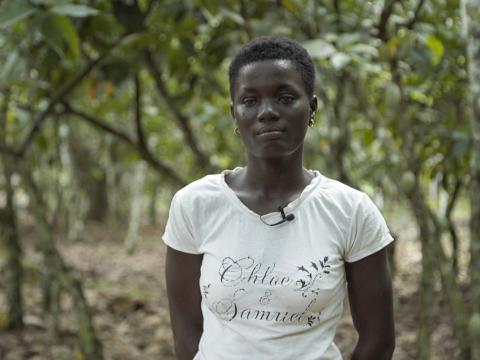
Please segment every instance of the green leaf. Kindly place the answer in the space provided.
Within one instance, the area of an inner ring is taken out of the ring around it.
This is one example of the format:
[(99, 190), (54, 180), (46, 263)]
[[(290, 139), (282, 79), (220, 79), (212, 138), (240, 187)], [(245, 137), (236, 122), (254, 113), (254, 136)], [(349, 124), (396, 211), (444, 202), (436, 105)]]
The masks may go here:
[(59, 15), (64, 15), (74, 17), (80, 17), (78, 18), (93, 16), (98, 14), (100, 12), (96, 9), (83, 5), (65, 4), (67, 5), (58, 5), (51, 8), (50, 11)]
[(19, 56), (18, 52), (12, 50), (7, 56), (3, 66), (0, 71), (0, 86), (5, 85), (5, 83), (12, 83), (20, 81), (24, 77), (25, 71), (25, 59)]
[(289, 0), (282, 0), (281, 2), (282, 4), (287, 10), (288, 11), (293, 14), (296, 14), (298, 11), (296, 4), (293, 1)]
[(426, 40), (426, 44), (431, 51), (433, 56), (432, 57), (432, 64), (437, 66), (440, 62), (444, 54), (445, 50), (443, 43), (436, 37), (433, 35), (429, 35)]
[(220, 3), (220, 2), (213, 0), (198, 0), (193, 3), (196, 5), (200, 5), (201, 7), (206, 9), (210, 14), (214, 15), (218, 13), (218, 7)]
[(387, 43), (388, 56), (391, 57), (395, 57), (399, 48), (401, 43), (401, 39), (397, 36), (393, 36)]
[(321, 39), (316, 39), (314, 40), (307, 41), (302, 44), (309, 53), (314, 59), (323, 59), (327, 58), (336, 53), (335, 47), (331, 44)]
[(49, 45), (51, 49), (57, 53), (59, 57), (63, 58), (65, 56), (63, 39), (61, 35), (53, 25), (52, 16), (46, 13), (41, 13), (37, 18), (39, 24), (38, 26), (45, 42)]
[(220, 14), (225, 18), (232, 20), (234, 22), (239, 25), (244, 25), (245, 21), (241, 15), (237, 14), (237, 13), (224, 8), (220, 10)]
[(330, 60), (332, 65), (336, 70), (340, 70), (346, 66), (351, 60), (350, 56), (344, 53), (338, 52), (333, 55)]
[(375, 132), (371, 129), (365, 129), (363, 132), (363, 139), (366, 144), (367, 145), (371, 145), (375, 139)]
[(461, 141), (456, 141), (454, 144), (450, 155), (455, 158), (459, 158), (464, 156), (468, 154), (469, 150), (469, 143), (468, 138), (467, 140)]
[(348, 48), (349, 52), (358, 54), (362, 55), (366, 55), (372, 57), (378, 57), (379, 53), (377, 48), (373, 46), (367, 44), (363, 44), (359, 43), (352, 46)]
[(360, 33), (344, 33), (338, 34), (338, 37), (336, 41), (338, 47), (342, 49), (349, 47), (362, 41), (362, 38)]
[(79, 59), (80, 53), (80, 40), (77, 32), (72, 22), (68, 17), (55, 14), (48, 13), (43, 18), (40, 25), (40, 29), (45, 40), (52, 48), (55, 51), (62, 57), (64, 56), (64, 50), (67, 46), (69, 55), (74, 62)]
[(68, 45), (69, 50), (69, 54), (73, 61), (77, 61), (80, 56), (80, 41), (78, 33), (71, 20), (65, 16), (61, 16), (55, 15), (55, 25), (62, 34), (64, 39)]
[(8, 26), (29, 16), (35, 12), (35, 8), (26, 0), (4, 0), (0, 5), (0, 29)]
[(15, 66), (15, 65), (18, 60), (18, 53), (14, 51), (15, 52), (10, 52), (8, 56), (7, 55), (7, 60), (5, 61), (2, 69), (0, 78), (4, 78), (8, 76), (12, 71)]
[(393, 83), (387, 83), (387, 85), (385, 91), (385, 102), (388, 108), (393, 109), (395, 110), (399, 103), (400, 103), (401, 97), (401, 93), (400, 89), (397, 84)]
[(54, 6), (55, 5), (68, 4), (70, 0), (29, 0), (29, 2), (35, 5), (42, 7), (42, 8)]

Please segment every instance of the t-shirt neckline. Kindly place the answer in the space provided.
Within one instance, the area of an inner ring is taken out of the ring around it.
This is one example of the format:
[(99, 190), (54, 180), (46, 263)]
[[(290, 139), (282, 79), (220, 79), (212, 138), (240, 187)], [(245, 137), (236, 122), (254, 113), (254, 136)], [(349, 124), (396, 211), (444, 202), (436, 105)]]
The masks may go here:
[[(243, 212), (253, 217), (258, 220), (266, 220), (275, 217), (279, 217), (279, 212), (273, 212), (261, 215), (248, 208), (238, 197), (234, 191), (229, 186), (225, 180), (226, 175), (243, 169), (243, 167), (237, 167), (232, 170), (231, 169), (223, 170), (220, 174), (220, 182), (222, 191), (226, 194), (230, 201), (239, 209)], [(299, 196), (284, 207), (285, 213), (289, 213), (300, 206), (314, 191), (323, 178), (323, 175), (317, 170), (312, 170), (308, 170), (313, 172), (315, 176), (303, 190)]]

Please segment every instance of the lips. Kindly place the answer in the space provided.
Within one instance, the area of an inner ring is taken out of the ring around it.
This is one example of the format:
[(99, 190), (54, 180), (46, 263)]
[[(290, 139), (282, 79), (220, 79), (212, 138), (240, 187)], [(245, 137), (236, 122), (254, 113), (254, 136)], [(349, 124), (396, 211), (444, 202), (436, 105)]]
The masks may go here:
[(266, 127), (261, 129), (257, 132), (257, 136), (262, 139), (267, 140), (271, 140), (276, 139), (282, 136), (284, 132), (284, 130), (280, 128), (276, 127)]

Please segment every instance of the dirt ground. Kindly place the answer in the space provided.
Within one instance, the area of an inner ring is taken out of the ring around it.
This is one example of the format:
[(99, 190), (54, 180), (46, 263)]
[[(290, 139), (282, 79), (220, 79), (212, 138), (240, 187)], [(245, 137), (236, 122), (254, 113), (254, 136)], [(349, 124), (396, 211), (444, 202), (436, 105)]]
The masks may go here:
[[(172, 338), (170, 329), (163, 270), (164, 262), (164, 247), (160, 238), (161, 227), (145, 227), (142, 231), (142, 237), (135, 252), (130, 255), (126, 253), (123, 244), (123, 231), (118, 226), (104, 227), (90, 228), (81, 242), (62, 245), (62, 251), (68, 264), (80, 274), (85, 286), (87, 298), (93, 309), (96, 329), (103, 344), (105, 358), (109, 360), (153, 359), (158, 360), (173, 360)], [(0, 332), (0, 359), (9, 360), (81, 360), (82, 356), (78, 350), (75, 319), (68, 296), (62, 298), (61, 334), (59, 339), (53, 339), (51, 332), (51, 319), (42, 314), (39, 269), (41, 258), (28, 244), (25, 260), (27, 283), (24, 289), (26, 329), (22, 332)], [(397, 271), (394, 283), (395, 309), (397, 341), (394, 359), (399, 360), (415, 359), (415, 342), (417, 318), (416, 312), (418, 297), (416, 285), (419, 271), (420, 249), (412, 239), (415, 233), (402, 231), (402, 237), (398, 238), (396, 255)], [(458, 353), (448, 325), (449, 319), (442, 298), (438, 293), (436, 307), (436, 324), (432, 339), (433, 359), (458, 359)], [(337, 329), (336, 342), (347, 360), (356, 342), (356, 335), (347, 309)], [(6, 311), (4, 297), (0, 295), (0, 322)], [(4, 283), (0, 280), (0, 290), (4, 289)], [(400, 222), (397, 227), (403, 226)]]

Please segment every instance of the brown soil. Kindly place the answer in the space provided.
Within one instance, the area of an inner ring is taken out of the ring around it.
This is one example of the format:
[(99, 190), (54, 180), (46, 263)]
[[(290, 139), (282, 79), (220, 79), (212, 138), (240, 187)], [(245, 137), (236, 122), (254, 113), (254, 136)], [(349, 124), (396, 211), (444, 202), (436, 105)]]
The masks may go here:
[[(126, 254), (123, 244), (122, 232), (117, 228), (95, 228), (91, 227), (85, 241), (62, 245), (62, 251), (67, 263), (79, 273), (83, 279), (88, 300), (93, 309), (96, 328), (103, 344), (105, 357), (109, 360), (153, 359), (174, 360), (171, 337), (163, 271), (164, 263), (164, 247), (160, 238), (161, 232), (159, 228), (144, 228), (138, 248), (133, 255)], [(36, 360), (78, 360), (82, 359), (77, 343), (75, 319), (68, 296), (63, 296), (62, 303), (61, 333), (59, 339), (54, 339), (51, 332), (51, 320), (42, 313), (39, 279), (41, 257), (28, 246), (25, 263), (27, 270), (27, 283), (24, 289), (26, 329), (21, 332), (0, 332), (0, 359), (11, 360), (29, 359)], [(415, 234), (408, 234), (397, 241), (396, 263), (398, 269), (394, 284), (397, 343), (394, 359), (399, 360), (415, 359), (415, 338), (418, 318), (416, 314), (418, 291), (416, 286), (419, 271), (420, 251), (417, 244), (407, 238), (413, 238)], [(433, 359), (459, 359), (449, 325), (448, 313), (438, 293), (436, 308), (436, 324), (432, 339)], [(347, 309), (338, 327), (336, 342), (347, 360), (357, 338)], [(0, 299), (0, 325), (5, 313), (5, 300), (2, 295)], [(0, 291), (5, 285), (0, 280)]]

